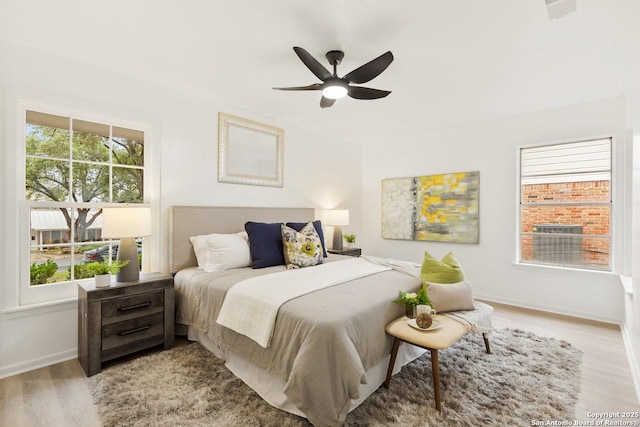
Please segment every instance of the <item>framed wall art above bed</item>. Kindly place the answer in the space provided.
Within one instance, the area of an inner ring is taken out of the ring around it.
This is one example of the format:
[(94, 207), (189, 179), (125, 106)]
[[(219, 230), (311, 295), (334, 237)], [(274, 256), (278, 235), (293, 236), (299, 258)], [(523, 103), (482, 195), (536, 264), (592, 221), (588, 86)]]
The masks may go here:
[(451, 242), (460, 243), (479, 243), (479, 171), (474, 171), (382, 180), (382, 238), (391, 239)]

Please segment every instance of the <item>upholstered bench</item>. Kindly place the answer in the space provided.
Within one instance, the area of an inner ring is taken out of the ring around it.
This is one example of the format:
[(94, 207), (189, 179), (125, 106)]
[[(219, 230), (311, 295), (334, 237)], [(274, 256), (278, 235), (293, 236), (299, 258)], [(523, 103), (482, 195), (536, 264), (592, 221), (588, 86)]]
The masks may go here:
[[(441, 324), (440, 328), (432, 330), (420, 330), (408, 325), (406, 316), (401, 317), (388, 324), (385, 331), (390, 335), (394, 337), (390, 361), (385, 382), (383, 387), (388, 388), (390, 383), (393, 370), (399, 346), (401, 342), (406, 342), (420, 347), (429, 350), (431, 354), (432, 374), (433, 378), (435, 403), (437, 411), (441, 411), (440, 384), (439, 371), (438, 350), (443, 350), (448, 348), (456, 342), (469, 331), (464, 324), (443, 315), (435, 315), (433, 320)], [(486, 352), (491, 353), (488, 337), (486, 333), (482, 333)]]

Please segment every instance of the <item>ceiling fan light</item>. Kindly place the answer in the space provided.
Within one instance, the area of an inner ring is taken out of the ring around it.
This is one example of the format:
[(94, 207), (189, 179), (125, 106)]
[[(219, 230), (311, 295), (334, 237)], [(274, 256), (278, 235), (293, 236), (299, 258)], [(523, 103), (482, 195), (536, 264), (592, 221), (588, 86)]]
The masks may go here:
[(338, 99), (343, 97), (347, 95), (347, 88), (345, 84), (332, 83), (322, 88), (322, 94), (325, 98), (334, 99)]

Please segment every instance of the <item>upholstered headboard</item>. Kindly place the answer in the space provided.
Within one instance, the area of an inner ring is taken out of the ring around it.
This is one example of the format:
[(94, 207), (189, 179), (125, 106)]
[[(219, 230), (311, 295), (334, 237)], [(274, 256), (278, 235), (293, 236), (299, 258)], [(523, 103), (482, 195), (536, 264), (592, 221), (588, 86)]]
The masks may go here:
[(315, 220), (315, 208), (277, 208), (243, 207), (187, 206), (173, 206), (170, 208), (169, 237), (170, 269), (173, 274), (183, 268), (198, 265), (189, 237), (199, 235), (215, 233), (232, 233), (244, 231), (244, 225), (247, 221), (266, 222), (303, 222)]

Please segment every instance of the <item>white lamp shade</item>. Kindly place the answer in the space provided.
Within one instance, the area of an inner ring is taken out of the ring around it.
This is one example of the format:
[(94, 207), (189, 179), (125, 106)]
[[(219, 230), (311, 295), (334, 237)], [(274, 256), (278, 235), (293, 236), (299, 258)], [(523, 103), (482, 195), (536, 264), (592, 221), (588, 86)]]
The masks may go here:
[(151, 235), (151, 217), (150, 208), (146, 207), (128, 207), (124, 208), (103, 208), (103, 217), (102, 238), (118, 238), (141, 237)]
[(329, 210), (327, 213), (327, 225), (340, 226), (344, 226), (349, 225), (349, 210)]

